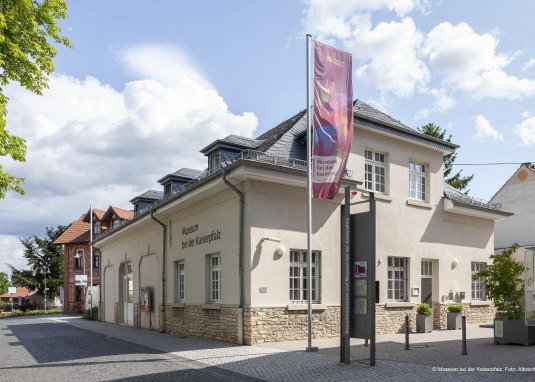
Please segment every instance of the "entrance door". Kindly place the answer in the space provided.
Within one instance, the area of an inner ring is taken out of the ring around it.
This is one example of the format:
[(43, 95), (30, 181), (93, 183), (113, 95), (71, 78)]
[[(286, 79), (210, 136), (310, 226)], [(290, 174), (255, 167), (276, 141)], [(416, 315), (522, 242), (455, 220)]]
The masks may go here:
[(132, 267), (131, 263), (127, 263), (123, 268), (123, 297), (122, 295), (124, 313), (123, 311), (123, 322), (127, 324), (133, 324), (133, 278)]
[(421, 302), (427, 304), (432, 307), (432, 260), (422, 260), (421, 263)]

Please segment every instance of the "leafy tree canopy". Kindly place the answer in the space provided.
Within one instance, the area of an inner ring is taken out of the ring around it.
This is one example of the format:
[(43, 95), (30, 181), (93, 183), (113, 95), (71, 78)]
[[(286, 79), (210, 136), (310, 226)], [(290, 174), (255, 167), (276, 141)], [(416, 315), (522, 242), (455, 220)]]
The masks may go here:
[[(25, 140), (10, 133), (6, 130), (6, 120), (8, 99), (4, 93), (4, 88), (11, 82), (17, 83), (31, 92), (41, 95), (43, 89), (47, 87), (48, 76), (54, 71), (53, 59), (56, 55), (56, 48), (50, 43), (54, 42), (72, 48), (70, 41), (66, 38), (61, 36), (61, 28), (57, 25), (57, 20), (67, 18), (67, 4), (65, 0), (0, 0), (0, 157), (9, 156), (15, 161), (24, 162), (26, 155), (26, 145)], [(11, 190), (23, 194), (25, 193), (21, 186), (23, 179), (6, 172), (0, 163), (0, 198), (4, 198), (7, 191)]]
[(0, 272), (0, 295), (6, 293), (8, 290), (9, 285), (10, 287), (10, 281), (6, 273), (4, 272)]
[(63, 248), (53, 243), (65, 231), (66, 227), (60, 225), (56, 228), (46, 227), (46, 236), (42, 238), (35, 236), (20, 239), (24, 249), (23, 256), (26, 258), (29, 269), (17, 269), (10, 265), (12, 273), (12, 279), (14, 283), (19, 284), (33, 290), (38, 289), (42, 294), (44, 291), (44, 269), (47, 268), (46, 278), (47, 282), (47, 287), (50, 293), (57, 291), (63, 284)]
[[(451, 175), (453, 167), (452, 167), (457, 155), (455, 152), (444, 156), (444, 178), (446, 183), (447, 183), (456, 189), (463, 192), (468, 193), (468, 186), (474, 176), (473, 174), (469, 176), (462, 176), (462, 169), (453, 175)], [(452, 135), (450, 134), (446, 139), (445, 136), (446, 131), (439, 126), (433, 123), (429, 123), (421, 127), (417, 128), (418, 131), (429, 136), (450, 142), (451, 142)]]
[(518, 319), (522, 318), (522, 312), (521, 303), (525, 288), (524, 283), (523, 274), (527, 269), (523, 264), (515, 260), (512, 256), (518, 249), (518, 244), (515, 244), (510, 247), (501, 251), (502, 252), (490, 256), (493, 263), (484, 267), (482, 270), (473, 275), (473, 281), (484, 277), (486, 295), (488, 298), (493, 299), (496, 306), (505, 318)]

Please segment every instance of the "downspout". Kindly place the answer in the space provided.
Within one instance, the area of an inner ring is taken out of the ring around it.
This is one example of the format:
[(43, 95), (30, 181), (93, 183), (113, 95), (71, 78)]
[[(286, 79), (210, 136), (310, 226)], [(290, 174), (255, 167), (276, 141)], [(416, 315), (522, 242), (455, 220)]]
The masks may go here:
[(162, 254), (163, 261), (162, 262), (162, 311), (160, 311), (159, 318), (160, 328), (160, 332), (164, 333), (164, 323), (165, 325), (164, 313), (166, 297), (166, 266), (167, 242), (166, 244), (167, 238), (167, 229), (166, 225), (159, 220), (154, 216), (154, 210), (151, 210), (151, 218), (163, 227), (163, 238), (162, 243), (163, 247)]
[(241, 326), (241, 332), (239, 333), (238, 340), (239, 344), (243, 344), (244, 322), (244, 313), (243, 309), (244, 305), (244, 277), (243, 275), (244, 271), (243, 267), (244, 259), (243, 260), (244, 254), (244, 197), (242, 192), (231, 183), (227, 178), (227, 171), (223, 170), (222, 178), (225, 184), (230, 188), (236, 193), (238, 194), (239, 198), (240, 207), (239, 208), (239, 290), (239, 307)]

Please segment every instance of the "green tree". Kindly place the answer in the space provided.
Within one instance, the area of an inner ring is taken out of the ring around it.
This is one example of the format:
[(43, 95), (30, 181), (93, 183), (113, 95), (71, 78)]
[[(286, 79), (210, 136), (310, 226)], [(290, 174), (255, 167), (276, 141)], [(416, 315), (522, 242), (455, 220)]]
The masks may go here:
[[(70, 41), (61, 35), (61, 29), (58, 25), (57, 20), (67, 18), (67, 4), (65, 0), (0, 0), (0, 157), (9, 156), (15, 161), (24, 162), (26, 155), (26, 145), (25, 140), (8, 132), (6, 128), (6, 122), (8, 98), (4, 93), (4, 87), (13, 82), (17, 83), (29, 91), (41, 95), (43, 89), (47, 87), (48, 76), (54, 72), (53, 60), (57, 52), (51, 42), (55, 42), (72, 48)], [(21, 194), (25, 193), (21, 186), (24, 179), (6, 172), (0, 163), (0, 198), (4, 198), (7, 191), (11, 190)]]
[(0, 295), (6, 293), (8, 290), (9, 285), (10, 287), (10, 282), (8, 277), (6, 273), (4, 272), (0, 272)]
[(47, 286), (49, 293), (55, 293), (63, 284), (63, 248), (53, 243), (65, 231), (66, 227), (60, 225), (56, 228), (46, 227), (46, 236), (42, 238), (35, 235), (30, 237), (19, 239), (24, 248), (23, 256), (27, 259), (27, 264), (30, 269), (17, 269), (10, 265), (13, 282), (21, 285), (33, 290), (38, 289), (42, 294), (44, 291), (44, 274), (42, 271), (45, 266), (48, 270), (46, 276)]
[[(447, 183), (456, 189), (463, 192), (468, 193), (468, 186), (474, 176), (473, 174), (469, 176), (462, 176), (462, 169), (453, 175), (451, 175), (453, 168), (453, 164), (456, 159), (457, 154), (455, 153), (444, 155), (444, 178), (446, 183)], [(447, 139), (445, 136), (446, 131), (441, 129), (440, 126), (436, 125), (433, 123), (429, 123), (421, 127), (417, 128), (418, 131), (429, 136), (450, 142), (451, 142), (452, 135), (450, 134)]]
[(518, 244), (513, 244), (512, 246), (496, 254), (490, 256), (493, 263), (484, 267), (482, 270), (473, 275), (473, 281), (484, 277), (486, 296), (493, 300), (500, 313), (504, 318), (513, 319), (518, 319), (522, 318), (522, 312), (521, 303), (525, 290), (523, 274), (527, 269), (523, 264), (515, 260), (512, 256), (518, 249)]

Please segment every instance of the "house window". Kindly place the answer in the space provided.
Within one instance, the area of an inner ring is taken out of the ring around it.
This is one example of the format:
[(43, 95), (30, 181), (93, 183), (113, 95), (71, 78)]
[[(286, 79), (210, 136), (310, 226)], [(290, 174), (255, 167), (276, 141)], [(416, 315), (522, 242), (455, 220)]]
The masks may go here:
[(101, 233), (101, 223), (100, 221), (96, 221), (94, 224), (93, 233), (94, 234), (96, 235)]
[(79, 286), (76, 286), (75, 289), (75, 302), (80, 302), (82, 301), (82, 297), (83, 287)]
[(99, 268), (100, 266), (100, 255), (94, 255), (93, 260), (93, 268)]
[[(289, 275), (290, 287), (290, 302), (295, 303), (302, 303), (308, 301), (308, 283), (309, 281), (307, 272), (308, 268), (308, 258), (306, 250), (290, 250), (290, 271)], [(314, 303), (320, 303), (320, 298), (319, 288), (320, 284), (320, 256), (319, 252), (312, 252), (311, 283), (312, 283), (311, 294), (311, 301)]]
[(177, 289), (176, 290), (176, 302), (184, 302), (185, 300), (185, 264), (183, 260), (176, 263), (176, 275), (177, 273), (176, 285)]
[(407, 267), (408, 259), (404, 258), (396, 257), (388, 257), (388, 266), (387, 273), (388, 271), (387, 288), (387, 297), (388, 301), (407, 301), (407, 295), (406, 291), (407, 285)]
[(370, 191), (374, 192), (385, 193), (386, 191), (386, 158), (385, 154), (374, 152), (369, 150), (365, 150), (365, 188)]
[(410, 161), (409, 164), (409, 198), (424, 201), (426, 200), (426, 165)]
[(212, 171), (215, 171), (219, 169), (220, 165), (220, 157), (219, 153), (215, 153), (217, 154), (212, 154), (210, 157), (209, 165), (209, 169)]
[(221, 303), (221, 255), (211, 255), (209, 258), (209, 303)]
[(75, 260), (75, 268), (83, 268), (84, 257), (84, 253), (83, 249), (79, 249), (76, 251)]
[(115, 219), (114, 218), (112, 227), (115, 228), (119, 226), (120, 226), (121, 222), (121, 219)]
[[(471, 296), (472, 300), (486, 300), (485, 291), (485, 279), (482, 277), (472, 281), (471, 286)], [(473, 275), (478, 272), (482, 270), (487, 264), (483, 262), (471, 262), (471, 274)]]
[(165, 196), (170, 196), (172, 192), (172, 188), (170, 183), (165, 185), (164, 190)]

